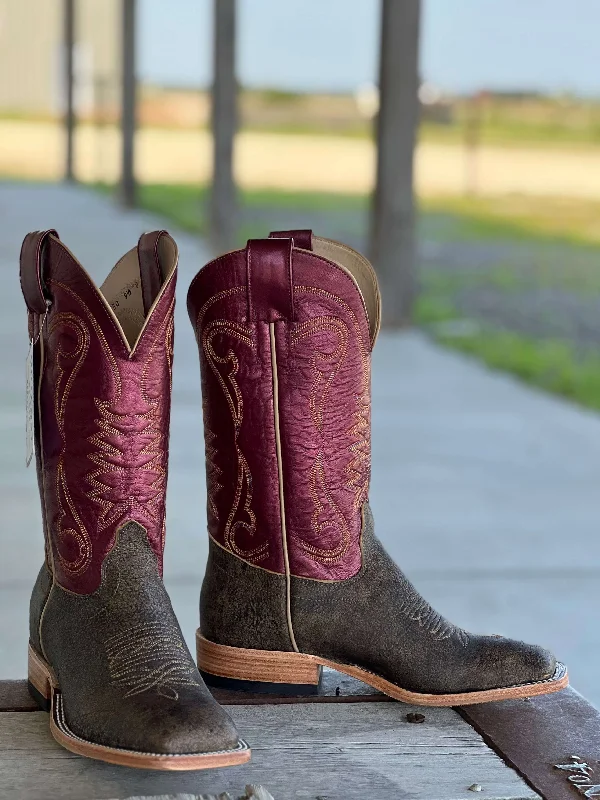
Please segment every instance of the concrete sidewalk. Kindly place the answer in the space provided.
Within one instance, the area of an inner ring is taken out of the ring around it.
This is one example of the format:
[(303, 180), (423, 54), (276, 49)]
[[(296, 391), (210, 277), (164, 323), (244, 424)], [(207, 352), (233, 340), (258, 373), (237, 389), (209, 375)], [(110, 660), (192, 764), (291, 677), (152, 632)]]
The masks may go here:
[[(426, 597), (450, 619), (472, 630), (505, 634), (551, 646), (569, 665), (574, 687), (600, 706), (600, 691), (595, 680), (600, 656), (600, 629), (597, 606), (600, 566), (599, 507), (600, 417), (533, 390), (462, 357), (438, 348), (418, 333), (382, 334), (375, 352), (373, 375), (373, 476), (371, 497), (380, 537)], [(0, 185), (0, 334), (2, 345), (2, 380), (0, 384), (0, 501), (1, 517), (0, 596), (0, 677), (23, 677), (26, 667), (28, 593), (43, 557), (39, 507), (34, 470), (24, 468), (24, 380), (27, 345), (25, 312), (18, 281), (18, 257), (22, 236), (31, 229), (54, 227), (99, 283), (142, 231), (164, 226), (164, 222), (138, 212), (122, 212), (99, 195), (71, 187)], [(171, 444), (166, 579), (177, 613), (191, 645), (196, 625), (198, 594), (206, 555), (204, 465), (197, 350), (185, 308), (185, 294), (191, 278), (209, 255), (197, 239), (182, 233), (176, 237), (181, 249)]]

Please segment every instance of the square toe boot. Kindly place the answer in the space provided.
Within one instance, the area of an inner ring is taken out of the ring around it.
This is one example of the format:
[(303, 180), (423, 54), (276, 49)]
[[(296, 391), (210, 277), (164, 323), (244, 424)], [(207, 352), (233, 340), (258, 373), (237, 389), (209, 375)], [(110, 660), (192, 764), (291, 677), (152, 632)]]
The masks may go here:
[(341, 244), (314, 236), (308, 231), (278, 232), (209, 263), (198, 273), (188, 292), (188, 308), (200, 352), (207, 468), (209, 557), (201, 594), (197, 662), (206, 680), (213, 684), (236, 681), (247, 688), (311, 693), (317, 685), (323, 664), (357, 678), (399, 700), (432, 706), (459, 705), (551, 693), (567, 686), (567, 671), (546, 649), (505, 638), (470, 634), (447, 621), (420, 596), (376, 538), (368, 498), (370, 474), (370, 361), (381, 318), (379, 290), (373, 268), (360, 254)]
[(21, 252), (21, 283), (27, 307), (33, 365), (27, 402), (41, 499), (46, 555), (32, 594), (30, 612), (29, 688), (40, 705), (50, 712), (50, 729), (57, 742), (75, 753), (120, 765), (165, 770), (182, 770), (224, 766), (246, 762), (250, 755), (227, 714), (210, 695), (186, 646), (162, 580), (170, 405), (177, 247), (166, 231), (142, 235), (139, 244), (120, 260), (99, 290), (54, 231), (27, 234)]

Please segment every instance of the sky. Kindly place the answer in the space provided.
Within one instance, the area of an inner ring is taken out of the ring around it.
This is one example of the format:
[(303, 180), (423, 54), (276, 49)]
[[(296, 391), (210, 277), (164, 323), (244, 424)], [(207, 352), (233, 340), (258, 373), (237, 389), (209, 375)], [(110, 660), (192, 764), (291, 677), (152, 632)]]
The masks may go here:
[[(423, 0), (421, 51), (421, 78), (453, 93), (481, 90), (539, 90), (552, 93), (567, 92), (600, 97), (600, 0)], [(304, 91), (351, 91), (376, 79), (379, 14), (379, 0), (239, 0), (237, 70), (242, 85)], [(141, 79), (162, 85), (205, 86), (210, 83), (212, 0), (140, 0), (138, 68)]]

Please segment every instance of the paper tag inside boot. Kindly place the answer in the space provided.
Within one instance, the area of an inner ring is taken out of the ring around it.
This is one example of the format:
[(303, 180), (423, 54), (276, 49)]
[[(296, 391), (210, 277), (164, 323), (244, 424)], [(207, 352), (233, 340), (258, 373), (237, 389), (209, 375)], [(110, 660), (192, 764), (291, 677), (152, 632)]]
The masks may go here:
[(32, 459), (34, 451), (34, 415), (35, 411), (34, 392), (34, 366), (33, 349), (34, 351), (33, 341), (30, 341), (29, 349), (26, 361), (26, 466), (28, 467)]

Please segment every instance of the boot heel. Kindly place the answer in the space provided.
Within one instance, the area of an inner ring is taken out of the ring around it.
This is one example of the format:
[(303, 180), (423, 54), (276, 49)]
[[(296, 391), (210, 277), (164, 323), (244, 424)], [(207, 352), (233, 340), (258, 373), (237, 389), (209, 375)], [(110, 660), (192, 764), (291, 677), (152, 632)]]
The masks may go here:
[(47, 712), (51, 711), (52, 691), (56, 684), (56, 680), (49, 665), (29, 645), (28, 654), (28, 690), (33, 699), (37, 702), (41, 709)]
[(316, 657), (294, 652), (270, 651), (240, 648), (216, 644), (204, 638), (198, 630), (196, 637), (198, 666), (206, 683), (214, 687), (293, 696), (318, 694), (322, 668)]

